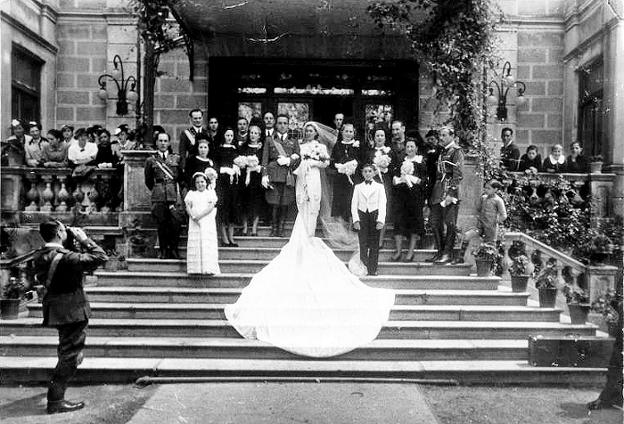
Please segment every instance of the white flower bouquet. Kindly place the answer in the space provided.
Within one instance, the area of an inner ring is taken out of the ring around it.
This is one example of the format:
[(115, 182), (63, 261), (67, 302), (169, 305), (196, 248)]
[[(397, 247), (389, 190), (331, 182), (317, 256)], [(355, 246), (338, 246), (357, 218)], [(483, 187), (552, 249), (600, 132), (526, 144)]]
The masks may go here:
[(353, 181), (351, 177), (355, 172), (357, 168), (358, 164), (357, 160), (353, 159), (353, 160), (347, 162), (343, 164), (337, 163), (335, 165), (338, 172), (339, 173), (344, 174), (347, 176), (350, 183), (353, 184)]

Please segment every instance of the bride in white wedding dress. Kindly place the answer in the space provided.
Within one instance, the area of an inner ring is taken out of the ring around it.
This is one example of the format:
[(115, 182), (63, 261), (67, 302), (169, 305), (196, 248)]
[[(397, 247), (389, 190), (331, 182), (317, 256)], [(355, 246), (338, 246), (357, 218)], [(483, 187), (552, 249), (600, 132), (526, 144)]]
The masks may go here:
[(254, 276), (236, 303), (225, 307), (225, 314), (230, 324), (245, 338), (262, 340), (295, 354), (313, 357), (327, 357), (343, 354), (374, 340), (385, 322), (394, 303), (394, 291), (370, 287), (361, 282), (345, 265), (322, 240), (314, 236), (322, 200), (321, 169), (327, 167), (329, 160), (327, 145), (319, 142), (319, 133), (328, 134), (325, 126), (309, 121), (304, 127), (305, 138), (300, 147), (301, 161), (296, 170), (296, 200), (298, 212), (290, 239), (278, 255), (264, 268)]

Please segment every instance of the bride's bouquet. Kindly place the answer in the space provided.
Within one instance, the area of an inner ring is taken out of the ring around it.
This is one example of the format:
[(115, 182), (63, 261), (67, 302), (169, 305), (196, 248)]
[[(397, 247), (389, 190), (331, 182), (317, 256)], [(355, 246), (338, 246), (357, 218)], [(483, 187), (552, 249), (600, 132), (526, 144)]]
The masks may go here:
[(327, 155), (327, 151), (322, 144), (318, 143), (314, 143), (302, 153), (303, 159), (310, 159), (320, 161), (324, 161), (329, 160), (329, 156)]
[(349, 181), (353, 186), (353, 181), (351, 177), (355, 172), (357, 168), (358, 164), (357, 160), (353, 159), (353, 160), (347, 162), (343, 164), (337, 163), (335, 165), (338, 172), (338, 173), (347, 175)]
[(250, 183), (251, 173), (254, 172), (261, 172), (262, 167), (260, 165), (258, 157), (255, 155), (250, 155), (245, 157), (246, 161), (247, 169), (245, 184), (247, 187)]

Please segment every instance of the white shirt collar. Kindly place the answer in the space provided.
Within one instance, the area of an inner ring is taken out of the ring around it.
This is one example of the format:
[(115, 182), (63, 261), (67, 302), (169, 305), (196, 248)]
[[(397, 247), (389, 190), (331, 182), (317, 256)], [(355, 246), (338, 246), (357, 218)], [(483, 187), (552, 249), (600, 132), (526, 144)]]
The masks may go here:
[(44, 247), (49, 248), (60, 248), (64, 249), (64, 246), (59, 243), (51, 242), (49, 242), (45, 244)]
[(552, 164), (557, 164), (557, 163), (561, 165), (565, 163), (565, 158), (563, 155), (558, 158), (560, 159), (556, 159), (551, 155), (549, 155), (549, 159)]
[(202, 130), (204, 129), (200, 126), (201, 127), (197, 127), (193, 126), (193, 127), (197, 133), (204, 131)]

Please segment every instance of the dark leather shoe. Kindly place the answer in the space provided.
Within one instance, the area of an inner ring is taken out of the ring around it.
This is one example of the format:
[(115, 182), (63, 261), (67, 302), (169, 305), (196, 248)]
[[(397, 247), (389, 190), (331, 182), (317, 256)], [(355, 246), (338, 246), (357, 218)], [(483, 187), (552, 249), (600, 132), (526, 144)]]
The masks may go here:
[(49, 401), (47, 407), (47, 413), (50, 414), (70, 412), (76, 411), (84, 408), (85, 404), (84, 402), (72, 402), (65, 400), (59, 401)]
[(451, 262), (452, 260), (450, 255), (445, 253), (439, 259), (434, 262), (436, 264), (447, 264)]

